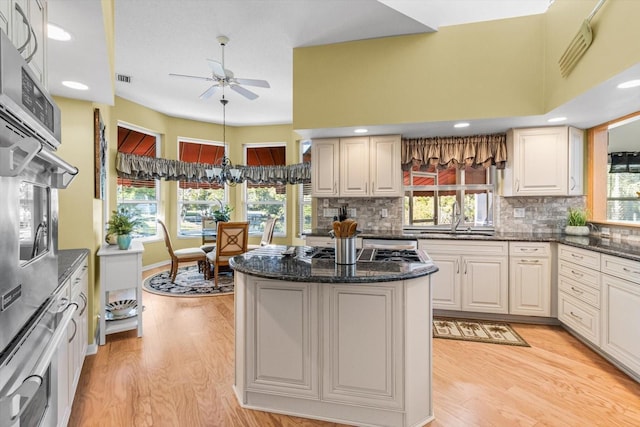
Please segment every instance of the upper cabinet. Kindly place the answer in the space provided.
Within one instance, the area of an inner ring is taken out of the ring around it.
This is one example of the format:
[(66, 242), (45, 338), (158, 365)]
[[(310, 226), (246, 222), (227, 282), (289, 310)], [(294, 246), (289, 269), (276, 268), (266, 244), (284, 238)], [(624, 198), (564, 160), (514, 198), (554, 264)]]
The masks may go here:
[(400, 164), (400, 135), (388, 135), (386, 136), (358, 137), (314, 140), (312, 144), (312, 195), (316, 197), (400, 197), (402, 193), (402, 176)]
[(47, 6), (46, 0), (8, 0), (0, 2), (0, 27), (23, 56), (41, 84), (47, 85), (45, 69), (46, 49), (46, 34)]
[(507, 132), (507, 141), (508, 159), (504, 174), (502, 189), (502, 196), (561, 196), (582, 195), (584, 177), (583, 164), (584, 134), (582, 130), (570, 127), (554, 127), (514, 129)]

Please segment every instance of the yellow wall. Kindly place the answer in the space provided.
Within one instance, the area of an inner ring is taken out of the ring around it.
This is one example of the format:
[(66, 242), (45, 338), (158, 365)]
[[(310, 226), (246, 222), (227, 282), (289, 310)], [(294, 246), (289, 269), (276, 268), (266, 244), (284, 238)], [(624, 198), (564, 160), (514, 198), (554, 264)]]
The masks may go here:
[(302, 129), (506, 117), (543, 114), (579, 95), (639, 62), (640, 54), (636, 41), (640, 39), (640, 28), (631, 17), (640, 17), (640, 1), (607, 1), (591, 22), (594, 33), (594, 42), (567, 79), (560, 76), (558, 60), (598, 0), (557, 0), (545, 14), (519, 18), (445, 27), (435, 33), (376, 39), (294, 49), (293, 129)]
[(542, 15), (458, 26), (445, 27), (436, 33), (383, 38), (294, 49), (293, 124), (295, 129), (387, 124), (513, 116), (538, 114), (543, 106), (543, 65), (540, 61), (544, 51), (542, 34), (544, 23)]

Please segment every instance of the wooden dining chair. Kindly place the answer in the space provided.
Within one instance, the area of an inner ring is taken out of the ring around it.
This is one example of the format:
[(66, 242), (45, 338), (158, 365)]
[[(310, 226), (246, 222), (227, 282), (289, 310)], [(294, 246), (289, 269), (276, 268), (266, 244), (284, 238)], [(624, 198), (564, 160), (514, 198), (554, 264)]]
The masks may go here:
[(248, 250), (252, 250), (271, 244), (273, 237), (276, 221), (277, 223), (277, 218), (270, 218), (265, 221), (263, 233), (259, 244), (252, 244), (248, 245)]
[(231, 257), (247, 252), (248, 233), (249, 221), (242, 222), (218, 222), (217, 233), (217, 238), (215, 250), (206, 255), (206, 260), (205, 274), (211, 274), (211, 267), (213, 264), (214, 287), (218, 288), (218, 275), (220, 266), (228, 266)]
[(215, 232), (217, 227), (217, 223), (215, 219), (211, 217), (202, 217), (202, 243), (200, 247), (205, 253), (209, 253), (215, 249), (215, 245), (216, 239)]
[[(169, 234), (165, 225), (160, 219), (158, 222), (160, 224), (164, 234), (165, 240), (165, 244), (171, 258), (171, 268), (170, 272), (171, 282), (174, 282), (176, 277), (179, 263), (190, 262), (196, 261), (206, 267), (206, 253), (201, 249), (197, 247), (187, 248), (175, 250), (173, 248)], [(204, 273), (206, 277), (207, 275), (206, 269)]]

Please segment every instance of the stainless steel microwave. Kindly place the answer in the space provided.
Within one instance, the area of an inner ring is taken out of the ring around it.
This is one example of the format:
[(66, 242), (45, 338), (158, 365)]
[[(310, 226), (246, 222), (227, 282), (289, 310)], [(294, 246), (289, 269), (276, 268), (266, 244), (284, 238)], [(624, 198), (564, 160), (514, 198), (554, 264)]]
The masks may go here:
[(36, 78), (26, 62), (6, 35), (0, 30), (0, 112), (7, 118), (31, 130), (40, 141), (54, 150), (60, 145), (61, 133), (61, 127), (60, 110), (41, 83)]

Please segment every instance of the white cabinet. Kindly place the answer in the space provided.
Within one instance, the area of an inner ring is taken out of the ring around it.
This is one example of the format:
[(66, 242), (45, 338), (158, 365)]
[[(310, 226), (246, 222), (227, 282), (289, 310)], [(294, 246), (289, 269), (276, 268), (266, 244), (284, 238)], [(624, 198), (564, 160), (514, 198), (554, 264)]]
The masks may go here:
[(600, 345), (600, 266), (600, 253), (560, 244), (558, 248), (558, 319), (570, 328), (595, 345)]
[(509, 288), (508, 265), (508, 242), (490, 241), (479, 241), (441, 240), (421, 239), (418, 246), (427, 252), (439, 269), (432, 277), (433, 308), (438, 309), (493, 313), (509, 313), (508, 295)]
[(56, 396), (57, 408), (57, 426), (66, 426), (70, 416), (75, 394), (86, 354), (88, 339), (88, 259), (85, 254), (79, 265), (64, 283), (66, 297), (73, 303), (77, 304), (78, 307), (69, 325), (66, 336), (62, 341), (57, 350), (57, 361), (56, 378), (57, 392)]
[(317, 197), (400, 197), (402, 193), (402, 175), (400, 161), (401, 150), (399, 134), (385, 136), (359, 137), (314, 140), (312, 144), (312, 196)]
[(282, 394), (291, 394), (319, 399), (318, 362), (318, 346), (317, 337), (312, 331), (318, 330), (318, 286), (314, 283), (255, 280), (247, 290), (246, 320), (249, 324), (258, 326), (247, 331), (247, 354), (253, 355), (246, 360), (247, 390), (254, 391), (264, 391)]
[[(137, 329), (137, 336), (142, 337), (142, 314), (143, 310), (142, 299), (142, 254), (144, 250), (142, 243), (133, 240), (129, 249), (125, 250), (120, 250), (117, 245), (103, 245), (97, 254), (100, 258), (100, 276), (101, 280), (100, 301), (99, 311), (100, 315), (99, 325), (100, 345), (104, 345), (108, 334)], [(122, 319), (106, 321), (105, 313), (106, 304), (110, 302), (110, 292), (129, 291), (134, 292), (137, 305), (137, 315)]]
[(45, 70), (46, 44), (47, 0), (5, 0), (0, 2), (0, 26), (16, 48), (22, 49), (21, 55), (26, 59), (37, 78), (41, 83), (47, 86), (47, 78)]
[(555, 127), (512, 129), (507, 132), (507, 140), (508, 159), (504, 174), (504, 180), (502, 184), (502, 196), (555, 196), (582, 195), (584, 178), (583, 164), (584, 134), (582, 130), (569, 127)]
[(400, 286), (388, 285), (369, 286), (363, 285), (325, 284), (322, 289), (323, 303), (323, 346), (322, 399), (330, 401), (392, 409), (402, 409), (403, 401), (403, 360), (400, 356), (403, 342), (402, 324), (403, 320), (402, 311), (403, 297)]
[(509, 247), (509, 314), (549, 317), (551, 314), (551, 249), (549, 243), (537, 242), (510, 242)]
[(318, 197), (327, 197), (338, 196), (339, 192), (338, 183), (339, 185), (339, 139), (332, 139), (314, 140), (311, 147), (312, 169), (312, 195)]
[(602, 291), (602, 331), (601, 348), (607, 353), (640, 376), (640, 317), (640, 263), (618, 257), (607, 255), (602, 255), (602, 273), (601, 277)]

